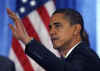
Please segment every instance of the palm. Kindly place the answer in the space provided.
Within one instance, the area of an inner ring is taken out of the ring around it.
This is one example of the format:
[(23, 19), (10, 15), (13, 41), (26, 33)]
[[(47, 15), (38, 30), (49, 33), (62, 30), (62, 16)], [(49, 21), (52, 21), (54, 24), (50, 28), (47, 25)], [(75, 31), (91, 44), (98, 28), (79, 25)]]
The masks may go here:
[(14, 26), (11, 24), (9, 24), (10, 27), (13, 33), (14, 37), (15, 37), (19, 40), (21, 40), (25, 43), (26, 42), (26, 38), (30, 38), (29, 37), (21, 21), (16, 15), (16, 14), (9, 9), (7, 7), (7, 11), (9, 16), (14, 22), (15, 26)]

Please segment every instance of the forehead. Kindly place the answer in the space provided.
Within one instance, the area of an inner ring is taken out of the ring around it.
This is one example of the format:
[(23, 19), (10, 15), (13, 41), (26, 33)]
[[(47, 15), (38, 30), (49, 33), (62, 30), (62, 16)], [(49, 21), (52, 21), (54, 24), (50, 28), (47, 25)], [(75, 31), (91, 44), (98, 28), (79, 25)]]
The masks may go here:
[(58, 21), (58, 19), (64, 19), (64, 14), (58, 13), (54, 14), (51, 18), (51, 21)]
[(66, 20), (64, 14), (60, 13), (57, 13), (53, 15), (50, 20), (50, 25), (53, 25), (55, 23), (63, 23), (61, 24), (65, 23), (69, 23), (69, 22), (66, 17)]

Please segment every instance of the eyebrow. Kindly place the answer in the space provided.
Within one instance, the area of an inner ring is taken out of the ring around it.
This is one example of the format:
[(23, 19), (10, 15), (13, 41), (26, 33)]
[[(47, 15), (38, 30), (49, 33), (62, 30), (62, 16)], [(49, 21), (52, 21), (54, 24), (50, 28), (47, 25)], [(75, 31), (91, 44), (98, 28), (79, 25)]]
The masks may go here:
[[(57, 22), (53, 23), (53, 25), (59, 25), (60, 23), (61, 22)], [(52, 26), (50, 23), (48, 26)]]
[(56, 25), (61, 24), (59, 22), (55, 22), (54, 25)]
[(56, 23), (52, 23), (55, 25), (60, 25), (60, 22), (54, 22)]

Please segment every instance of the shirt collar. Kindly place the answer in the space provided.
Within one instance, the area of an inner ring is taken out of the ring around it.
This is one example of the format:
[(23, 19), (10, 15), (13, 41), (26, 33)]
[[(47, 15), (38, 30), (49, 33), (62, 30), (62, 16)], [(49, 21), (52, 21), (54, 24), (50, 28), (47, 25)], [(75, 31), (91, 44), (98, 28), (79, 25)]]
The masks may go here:
[(77, 44), (72, 47), (64, 57), (65, 58), (67, 58), (76, 47), (76, 46), (80, 44), (80, 42), (77, 43)]

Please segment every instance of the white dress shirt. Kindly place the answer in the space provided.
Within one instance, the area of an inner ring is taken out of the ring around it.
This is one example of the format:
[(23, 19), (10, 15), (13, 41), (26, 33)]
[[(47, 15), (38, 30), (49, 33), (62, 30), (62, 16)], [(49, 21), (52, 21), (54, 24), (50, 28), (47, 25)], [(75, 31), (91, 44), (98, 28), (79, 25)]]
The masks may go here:
[(74, 46), (72, 47), (64, 57), (67, 58), (76, 47), (76, 46), (80, 44), (80, 42), (79, 42)]

